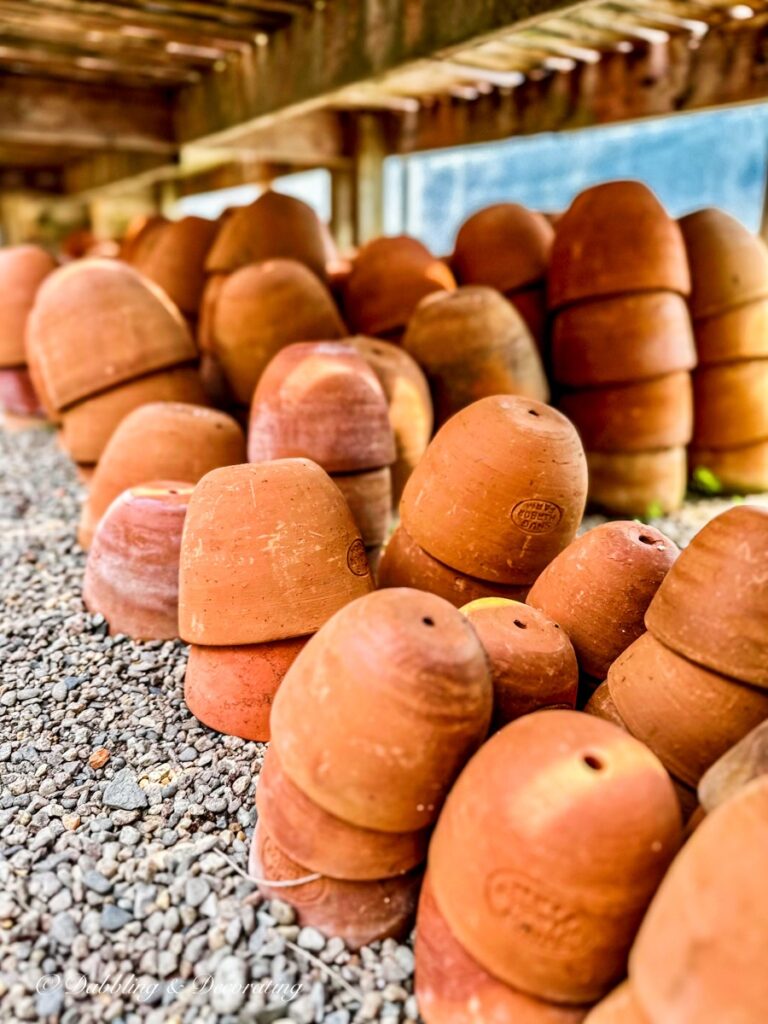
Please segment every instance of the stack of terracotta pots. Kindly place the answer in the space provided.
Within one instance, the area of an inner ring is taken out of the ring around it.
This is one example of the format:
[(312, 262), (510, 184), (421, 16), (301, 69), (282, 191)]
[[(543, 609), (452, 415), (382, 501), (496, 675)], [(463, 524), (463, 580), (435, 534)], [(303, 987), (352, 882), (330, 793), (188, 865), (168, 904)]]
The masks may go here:
[(587, 473), (584, 452), (574, 427), (562, 414), (542, 403), (514, 396), (495, 396), (482, 399), (460, 411), (440, 429), (407, 483), (400, 506), (401, 523), (386, 548), (380, 568), (380, 586), (413, 586), (439, 594), (459, 607), (478, 597), (499, 596), (522, 600), (544, 567), (573, 539), (582, 517), (587, 491)]
[(587, 1006), (607, 993), (624, 975), (630, 948), (646, 908), (681, 842), (680, 812), (670, 778), (656, 757), (642, 744), (610, 724), (571, 710), (546, 710), (517, 719), (491, 738), (467, 765), (447, 799), (430, 844), (427, 879), (417, 922), (416, 955), (416, 989), (425, 1024), (458, 1024), (465, 1021), (548, 1021), (559, 1024), (581, 1021)]
[(590, 499), (594, 504), (614, 513), (635, 516), (657, 515), (677, 508), (684, 498), (687, 475), (685, 450), (691, 436), (693, 419), (690, 371), (695, 364), (695, 349), (685, 297), (690, 293), (690, 279), (684, 242), (679, 226), (668, 216), (654, 195), (642, 183), (618, 181), (592, 187), (579, 195), (557, 225), (549, 276), (549, 305), (553, 314), (551, 359), (554, 379), (563, 389), (559, 405), (577, 426), (586, 449), (590, 473)]
[(185, 697), (188, 707), (202, 722), (223, 733), (259, 740), (269, 739), (269, 716), (273, 697), (288, 667), (313, 633), (342, 606), (371, 590), (373, 585), (362, 539), (342, 494), (322, 469), (306, 459), (285, 459), (267, 463), (223, 467), (210, 472), (197, 484), (188, 508), (181, 551), (179, 609), (180, 636), (191, 646), (185, 682)]
[(483, 286), (464, 286), (452, 292), (438, 292), (423, 299), (412, 316), (403, 339), (403, 346), (424, 369), (431, 387), (436, 423), (439, 427), (460, 409), (486, 396), (501, 394), (516, 394), (546, 402), (549, 397), (549, 390), (541, 360), (533, 340), (522, 318), (497, 290)]
[(710, 812), (723, 803), (749, 782), (768, 774), (768, 719), (757, 726), (724, 754), (703, 774), (698, 787), (698, 794), (701, 806), (706, 812)]
[(56, 265), (52, 257), (43, 249), (34, 245), (23, 245), (0, 250), (0, 412), (8, 423), (14, 421), (22, 423), (41, 416), (40, 404), (36, 394), (26, 365), (25, 336), (26, 323), (38, 289), (43, 281)]
[[(400, 589), (373, 593), (343, 608), (312, 638), (289, 670), (275, 700), (272, 716), (272, 741), (256, 790), (259, 818), (250, 867), (266, 896), (277, 896), (295, 905), (301, 924), (314, 925), (356, 947), (386, 936), (401, 936), (412, 921), (430, 829), (457, 774), (486, 736), (491, 715), (492, 687), (484, 651), (469, 621), (443, 599), (416, 590)], [(283, 888), (279, 884), (303, 878), (306, 883)]]
[(768, 247), (733, 218), (718, 209), (705, 209), (681, 219), (680, 224), (687, 244), (692, 280), (690, 307), (694, 323), (699, 366), (693, 377), (695, 421), (690, 457), (693, 479), (706, 489), (744, 492), (768, 490)]
[(252, 463), (299, 456), (313, 460), (329, 474), (344, 496), (360, 530), (370, 565), (375, 566), (388, 533), (392, 506), (390, 466), (396, 455), (387, 401), (378, 378), (363, 357), (348, 344), (331, 342), (305, 342), (287, 346), (270, 361), (254, 392), (249, 423), (248, 458)]

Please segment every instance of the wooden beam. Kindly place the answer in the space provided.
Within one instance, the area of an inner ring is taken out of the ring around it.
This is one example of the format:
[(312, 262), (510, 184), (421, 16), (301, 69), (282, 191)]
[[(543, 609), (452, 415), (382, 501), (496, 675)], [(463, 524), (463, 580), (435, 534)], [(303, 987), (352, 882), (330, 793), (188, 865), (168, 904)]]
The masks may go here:
[(60, 194), (64, 192), (64, 186), (61, 168), (55, 166), (47, 167), (8, 167), (0, 166), (0, 193), (12, 192), (21, 193), (29, 192), (33, 193)]
[(111, 151), (91, 155), (67, 163), (63, 170), (64, 191), (69, 194), (91, 197), (100, 193), (119, 191), (134, 191), (139, 188), (144, 188), (174, 173), (175, 167), (165, 155), (148, 153), (131, 153)]

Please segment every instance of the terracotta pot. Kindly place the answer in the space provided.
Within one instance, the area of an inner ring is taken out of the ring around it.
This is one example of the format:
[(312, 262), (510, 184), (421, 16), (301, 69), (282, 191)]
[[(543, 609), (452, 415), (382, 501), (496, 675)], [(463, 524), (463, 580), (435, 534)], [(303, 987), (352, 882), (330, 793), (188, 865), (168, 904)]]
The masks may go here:
[(756, 443), (724, 450), (689, 448), (689, 459), (692, 481), (709, 493), (733, 493), (741, 495), (749, 493), (760, 493), (768, 490), (768, 441), (760, 441)]
[(395, 437), (396, 459), (392, 466), (393, 507), (397, 507), (406, 481), (425, 451), (432, 435), (433, 423), (433, 408), (427, 380), (416, 361), (400, 347), (379, 339), (368, 338), (358, 335), (346, 340), (363, 356), (377, 375), (388, 401), (390, 423)]
[(548, 313), (547, 302), (546, 283), (542, 281), (542, 284), (519, 291), (506, 293), (506, 297), (523, 319), (537, 345), (539, 351), (543, 352), (547, 346)]
[(607, 681), (600, 684), (594, 691), (584, 708), (584, 712), (611, 723), (628, 732), (626, 724), (623, 720), (610, 693)]
[(340, 491), (323, 471), (309, 460), (290, 459), (267, 463), (224, 467), (208, 473), (198, 484), (191, 501), (182, 546), (180, 574), (180, 625), (182, 638), (190, 643), (212, 646), (261, 643), (311, 634), (345, 604), (373, 589), (362, 540)]
[(752, 783), (703, 821), (673, 864), (650, 907), (632, 951), (630, 972), (633, 988), (650, 1021), (707, 1024), (763, 1024), (768, 1003), (768, 974), (759, 968), (764, 962), (768, 930), (768, 888), (765, 884), (765, 852), (768, 845), (768, 777)]
[(410, 320), (403, 339), (403, 346), (425, 370), (433, 396), (436, 421), (439, 426), (456, 412), (477, 400), (490, 395), (516, 394), (546, 402), (549, 396), (548, 385), (536, 346), (523, 320), (499, 292), (487, 287), (467, 286), (452, 292), (435, 293), (421, 301)]
[(205, 264), (206, 256), (218, 231), (218, 223), (196, 216), (188, 216), (176, 221), (167, 222), (156, 234), (154, 244), (148, 252), (139, 254), (132, 262), (146, 277), (155, 282), (184, 313), (197, 314), (205, 282)]
[(473, 626), (489, 658), (494, 692), (494, 708), (493, 725), (498, 728), (528, 713), (548, 707), (575, 707), (579, 680), (578, 667), (573, 647), (564, 630), (540, 612), (519, 602), (498, 598), (481, 598), (466, 605), (461, 609)]
[(27, 349), (43, 381), (43, 391), (57, 411), (66, 409), (76, 403), (139, 377), (194, 360), (197, 354), (194, 343), (179, 312), (159, 288), (129, 267), (116, 261), (88, 259), (61, 268), (49, 276), (39, 290), (28, 322)]
[(768, 299), (759, 299), (755, 301), (697, 321), (695, 326), (698, 361), (701, 366), (705, 366), (745, 359), (768, 359)]
[(120, 258), (126, 262), (130, 263), (143, 258), (155, 243), (162, 228), (170, 222), (163, 216), (159, 214), (141, 214), (132, 218), (129, 223), (121, 243)]
[(270, 740), (270, 715), (273, 699), (288, 669), (307, 642), (306, 636), (251, 645), (207, 647), (192, 644), (186, 671), (184, 693), (186, 705), (199, 721), (223, 734), (264, 742)]
[(281, 349), (293, 342), (341, 338), (345, 330), (329, 292), (313, 273), (296, 261), (280, 259), (247, 266), (229, 276), (214, 295), (215, 304), (212, 321), (212, 337), (208, 339), (227, 379), (230, 389), (238, 402), (249, 403), (257, 383), (270, 361)]
[(45, 250), (35, 245), (20, 245), (0, 249), (0, 367), (18, 367), (26, 363), (24, 336), (27, 319), (33, 305), (36, 293), (43, 280), (56, 266), (55, 261)]
[(184, 479), (194, 485), (205, 474), (220, 466), (242, 463), (245, 457), (245, 443), (242, 431), (232, 418), (223, 413), (200, 406), (174, 402), (152, 402), (135, 409), (120, 421), (101, 456), (92, 486), (81, 517), (78, 538), (82, 546), (87, 548), (96, 526), (110, 504), (123, 490), (150, 479)]
[(222, 273), (209, 275), (203, 290), (199, 310), (199, 318), (197, 336), (197, 342), (202, 352), (212, 354), (215, 348), (214, 318), (216, 308), (221, 290), (228, 279), (229, 275)]
[(148, 640), (172, 639), (178, 636), (178, 571), (182, 529), (193, 486), (189, 483), (161, 481), (134, 486), (122, 492), (108, 508), (96, 532), (86, 566), (83, 588), (83, 602), (90, 612), (103, 614), (113, 634), (121, 633), (135, 639)]
[(491, 716), (493, 693), (487, 657), (471, 625), (454, 607), (434, 595), (404, 588), (378, 591), (347, 606), (323, 626), (289, 672), (275, 702), (272, 719), (274, 746), (286, 774), (306, 795), (326, 811), (353, 825), (388, 832), (416, 831), (433, 823), (456, 775), (487, 734)]
[(619, 521), (602, 524), (575, 539), (544, 571), (530, 590), (527, 603), (542, 612), (565, 630), (575, 650), (581, 670), (602, 681), (611, 664), (623, 650), (644, 632), (643, 618), (650, 601), (679, 553), (678, 546), (658, 530), (640, 523)]
[(578, 388), (643, 381), (691, 369), (696, 365), (696, 346), (687, 306), (683, 296), (670, 292), (651, 292), (621, 295), (583, 303), (562, 310), (554, 319), (552, 327), (552, 368), (555, 379), (565, 386)]
[(698, 787), (699, 799), (706, 812), (710, 812), (731, 798), (740, 790), (755, 779), (768, 775), (768, 721), (764, 721), (753, 729), (709, 767), (700, 780)]
[(389, 533), (391, 514), (391, 476), (389, 466), (368, 472), (344, 474), (333, 474), (332, 479), (342, 493), (357, 525), (366, 548), (379, 547), (384, 544)]
[(768, 688), (768, 635), (766, 628), (768, 593), (765, 586), (764, 562), (768, 533), (768, 510), (748, 505), (729, 508), (702, 528), (683, 552), (659, 588), (646, 613), (645, 622), (649, 631), (667, 647), (699, 664), (745, 683)]
[(433, 558), (417, 545), (401, 524), (395, 530), (386, 546), (380, 563), (378, 580), (380, 588), (408, 587), (433, 593), (459, 608), (471, 601), (486, 597), (499, 597), (523, 601), (528, 591), (528, 586), (507, 586), (474, 578), (455, 570)]
[(694, 788), (705, 770), (756, 725), (768, 717), (768, 693), (743, 686), (693, 663), (667, 649), (647, 632), (629, 647), (611, 667), (607, 677), (611, 695), (629, 731), (653, 750), (671, 774)]
[(278, 352), (266, 367), (258, 382), (252, 398), (248, 437), (248, 456), (251, 463), (298, 456), (311, 459), (331, 474), (357, 472), (388, 466), (395, 458), (394, 436), (390, 425), (387, 400), (376, 375), (363, 358), (349, 345), (339, 342), (305, 342), (290, 345)]
[(646, 907), (681, 840), (680, 810), (669, 777), (655, 756), (642, 744), (611, 724), (572, 710), (547, 710), (517, 719), (492, 737), (467, 765), (449, 795), (430, 844), (429, 867), (435, 898), (454, 935), (472, 957), (499, 980), (545, 1000), (579, 1004), (599, 999), (624, 973), (627, 954)]
[(579, 1024), (587, 1012), (585, 1008), (560, 1006), (542, 1001), (518, 991), (498, 980), (471, 957), (453, 935), (434, 898), (428, 873), (420, 894), (416, 927), (415, 957), (416, 961), (415, 989), (421, 1014), (426, 1024), (540, 1024)]
[(21, 366), (13, 369), (0, 368), (0, 411), (23, 417), (42, 417), (43, 414), (28, 371), (25, 367)]
[(385, 880), (371, 881), (344, 881), (318, 875), (294, 860), (281, 850), (262, 825), (258, 824), (254, 833), (248, 872), (254, 879), (281, 882), (312, 878), (309, 882), (288, 887), (259, 884), (259, 891), (268, 899), (279, 899), (290, 903), (296, 912), (299, 925), (316, 928), (328, 935), (339, 936), (352, 951), (387, 937), (402, 938), (409, 932), (415, 913), (422, 873), (418, 871)]
[(653, 1024), (643, 1011), (629, 982), (622, 983), (592, 1009), (585, 1019), (584, 1024)]
[(305, 265), (321, 279), (325, 279), (326, 247), (321, 224), (313, 209), (299, 199), (273, 191), (267, 191), (250, 205), (233, 210), (222, 224), (206, 260), (206, 269), (209, 273), (220, 272), (230, 273), (244, 266), (264, 260), (281, 259), (295, 260)]
[(688, 295), (692, 286), (681, 228), (666, 212), (652, 191), (638, 181), (612, 181), (593, 186), (579, 194), (557, 224), (549, 271), (549, 308), (557, 309), (580, 300), (624, 293), (663, 290)]
[(702, 368), (693, 374), (693, 389), (695, 412), (695, 421), (692, 444), (697, 448), (726, 449), (768, 440), (768, 359), (759, 359)]
[(344, 304), (349, 324), (355, 331), (369, 335), (400, 336), (421, 298), (433, 292), (455, 288), (455, 280), (446, 264), (432, 256), (428, 249), (415, 239), (405, 236), (377, 238), (363, 246), (355, 258), (346, 285)]
[(571, 541), (582, 518), (587, 482), (585, 455), (573, 425), (560, 413), (536, 401), (515, 396), (487, 397), (459, 412), (441, 428), (406, 485), (401, 505), (401, 520), (411, 537), (433, 557), (469, 575), (501, 583), (530, 584), (559, 551)]
[(624, 453), (587, 451), (586, 455), (589, 469), (589, 494), (590, 504), (613, 514), (646, 518), (666, 514), (680, 507), (685, 497), (687, 477), (686, 449), (682, 446), (659, 451)]
[(357, 827), (329, 814), (308, 798), (287, 776), (280, 764), (273, 746), (267, 752), (259, 778), (256, 799), (260, 822), (281, 849), (294, 860), (321, 874), (338, 879), (368, 881), (393, 877), (407, 873), (426, 860), (429, 830), (403, 833), (386, 833)]
[(681, 218), (679, 222), (688, 252), (692, 285), (690, 300), (691, 313), (695, 319), (717, 315), (738, 306), (768, 297), (768, 249), (762, 239), (750, 232), (737, 220), (721, 210), (711, 208), (701, 210)]
[(457, 235), (451, 265), (458, 281), (462, 284), (488, 285), (502, 292), (517, 290), (533, 284), (546, 277), (550, 253), (554, 237), (554, 229), (543, 215), (513, 203), (498, 203), (479, 210), (464, 221)]

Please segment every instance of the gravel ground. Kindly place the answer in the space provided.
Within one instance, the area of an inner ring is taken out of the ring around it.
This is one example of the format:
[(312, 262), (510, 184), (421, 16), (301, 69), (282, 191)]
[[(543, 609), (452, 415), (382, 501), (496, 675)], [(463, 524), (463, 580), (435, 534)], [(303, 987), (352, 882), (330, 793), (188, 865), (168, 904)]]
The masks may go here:
[[(296, 926), (291, 908), (279, 901), (262, 902), (244, 871), (255, 814), (254, 791), (264, 745), (218, 736), (198, 724), (185, 707), (182, 696), (186, 654), (181, 642), (142, 644), (108, 634), (103, 618), (85, 613), (79, 597), (84, 558), (74, 539), (81, 493), (70, 464), (47, 431), (0, 433), (0, 570), (3, 604), (0, 614), (0, 1019), (5, 1022), (51, 1019), (73, 1024), (96, 1022), (291, 1022), (339, 1024), (371, 1020), (398, 1022), (418, 1019), (412, 989), (413, 947), (388, 941), (353, 955), (342, 942)], [(682, 545), (728, 501), (693, 500), (678, 514), (655, 523)]]

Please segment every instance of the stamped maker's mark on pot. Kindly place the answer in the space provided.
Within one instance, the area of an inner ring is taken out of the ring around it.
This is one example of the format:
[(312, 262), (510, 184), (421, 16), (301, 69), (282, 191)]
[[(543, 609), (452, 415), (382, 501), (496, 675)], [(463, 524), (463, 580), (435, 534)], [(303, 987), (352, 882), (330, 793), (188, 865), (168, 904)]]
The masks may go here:
[(353, 541), (348, 550), (347, 555), (347, 563), (348, 567), (352, 573), (358, 576), (363, 576), (368, 575), (370, 570), (364, 545), (361, 539), (358, 538)]
[(562, 509), (555, 503), (541, 499), (528, 499), (520, 502), (514, 507), (511, 513), (512, 520), (519, 529), (525, 533), (533, 535), (549, 533), (556, 528), (562, 517)]
[(485, 896), (489, 908), (494, 915), (501, 917), (513, 917), (520, 931), (524, 932), (527, 938), (546, 951), (555, 948), (561, 951), (576, 951), (580, 949), (583, 936), (581, 924), (577, 915), (544, 892), (535, 881), (517, 873), (507, 870), (497, 870), (488, 877), (485, 887)]

